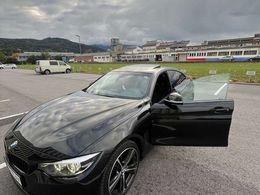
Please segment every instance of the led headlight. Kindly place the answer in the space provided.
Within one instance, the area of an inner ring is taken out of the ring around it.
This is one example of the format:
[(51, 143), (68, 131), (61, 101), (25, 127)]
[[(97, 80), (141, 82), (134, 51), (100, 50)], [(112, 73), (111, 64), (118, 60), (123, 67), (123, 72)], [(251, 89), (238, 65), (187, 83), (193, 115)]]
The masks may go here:
[(89, 168), (95, 161), (98, 157), (100, 153), (93, 153), (95, 154), (90, 154), (88, 155), (75, 158), (66, 160), (64, 160), (52, 163), (45, 163), (39, 164), (39, 168), (49, 175), (53, 176), (62, 177), (71, 176), (75, 176), (83, 172)]

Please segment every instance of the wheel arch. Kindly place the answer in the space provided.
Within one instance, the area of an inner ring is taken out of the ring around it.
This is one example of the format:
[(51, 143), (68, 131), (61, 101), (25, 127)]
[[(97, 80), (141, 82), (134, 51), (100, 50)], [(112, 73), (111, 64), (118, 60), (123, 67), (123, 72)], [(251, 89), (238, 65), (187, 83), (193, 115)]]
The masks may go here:
[(144, 137), (138, 134), (133, 134), (131, 135), (130, 135), (121, 141), (114, 150), (116, 150), (116, 148), (125, 142), (129, 140), (129, 141), (133, 141), (138, 147), (140, 155), (140, 159), (142, 160), (144, 156), (145, 152), (145, 141)]

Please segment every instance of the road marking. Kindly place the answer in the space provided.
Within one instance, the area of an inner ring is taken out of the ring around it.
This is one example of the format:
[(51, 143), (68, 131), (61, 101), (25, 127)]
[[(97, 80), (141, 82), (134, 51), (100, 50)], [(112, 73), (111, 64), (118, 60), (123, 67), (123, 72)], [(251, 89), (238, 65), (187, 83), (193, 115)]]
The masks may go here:
[(0, 163), (0, 170), (6, 167), (6, 163), (2, 163), (1, 165)]
[(6, 99), (4, 100), (0, 100), (0, 104), (1, 103), (10, 101), (10, 99)]
[(21, 116), (29, 112), (27, 110), (26, 112), (15, 114), (3, 117), (0, 118), (0, 126), (8, 124), (13, 122)]
[(20, 113), (16, 114), (3, 117), (0, 118), (0, 121), (6, 119), (13, 118), (14, 117), (18, 117), (22, 115), (28, 113), (26, 112), (22, 112), (24, 113)]
[(227, 83), (223, 84), (214, 94), (214, 95), (218, 95), (221, 91), (222, 89), (223, 91), (223, 88), (227, 86)]

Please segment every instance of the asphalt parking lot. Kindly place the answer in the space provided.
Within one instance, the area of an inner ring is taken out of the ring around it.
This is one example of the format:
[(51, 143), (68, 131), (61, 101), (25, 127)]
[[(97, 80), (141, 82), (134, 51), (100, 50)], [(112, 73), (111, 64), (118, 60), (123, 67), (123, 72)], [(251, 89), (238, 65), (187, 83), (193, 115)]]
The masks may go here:
[[(232, 84), (229, 88), (229, 98), (235, 99), (235, 109), (231, 129), (228, 148), (205, 148), (183, 147), (154, 147), (151, 151), (141, 163), (139, 169), (136, 179), (131, 189), (128, 194), (225, 194), (260, 194), (260, 90), (260, 86), (248, 85), (240, 85)], [(86, 87), (91, 82), (100, 76), (99, 75), (83, 74), (74, 74), (36, 75), (33, 71), (25, 70), (0, 70), (0, 119), (15, 114), (25, 112), (42, 103), (52, 99)], [(12, 180), (4, 163), (3, 157), (4, 153), (3, 148), (3, 136), (10, 125), (2, 125), (0, 128), (0, 194), (21, 194)]]

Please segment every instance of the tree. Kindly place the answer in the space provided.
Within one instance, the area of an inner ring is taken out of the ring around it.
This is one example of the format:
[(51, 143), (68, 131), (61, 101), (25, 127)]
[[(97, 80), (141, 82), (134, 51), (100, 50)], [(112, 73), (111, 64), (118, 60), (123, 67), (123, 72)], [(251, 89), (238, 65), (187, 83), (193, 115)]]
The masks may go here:
[(14, 57), (14, 56), (10, 56), (6, 58), (5, 63), (10, 64), (14, 64), (12, 63), (17, 64), (18, 64), (17, 58)]
[(85, 53), (92, 53), (92, 49), (89, 48), (85, 50)]
[(49, 60), (50, 58), (50, 56), (48, 52), (42, 52), (41, 55), (41, 60)]
[(0, 52), (0, 62), (5, 62), (6, 58), (5, 54), (2, 52)]
[(27, 60), (27, 63), (31, 64), (35, 64), (37, 59), (37, 57), (33, 55), (31, 56), (29, 56)]

